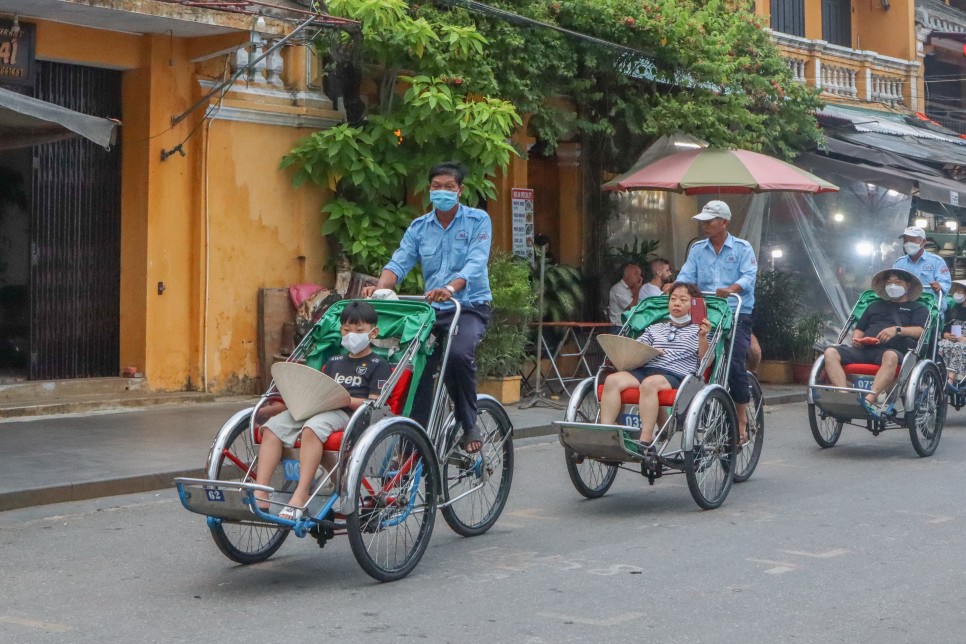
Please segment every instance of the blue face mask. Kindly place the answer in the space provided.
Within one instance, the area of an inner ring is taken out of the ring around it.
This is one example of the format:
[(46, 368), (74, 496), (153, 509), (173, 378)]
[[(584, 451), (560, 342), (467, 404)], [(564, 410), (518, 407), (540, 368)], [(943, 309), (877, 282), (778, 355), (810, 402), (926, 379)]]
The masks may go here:
[(429, 194), (430, 200), (434, 207), (440, 211), (447, 211), (452, 209), (458, 204), (458, 193), (446, 190), (431, 190)]

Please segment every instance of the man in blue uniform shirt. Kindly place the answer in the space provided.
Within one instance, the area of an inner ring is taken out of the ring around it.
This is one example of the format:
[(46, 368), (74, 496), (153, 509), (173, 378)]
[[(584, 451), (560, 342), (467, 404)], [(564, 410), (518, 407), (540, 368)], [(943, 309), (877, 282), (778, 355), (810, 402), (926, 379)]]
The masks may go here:
[[(477, 423), (475, 351), (490, 320), (490, 304), (492, 297), (489, 285), (487, 264), (491, 248), (492, 224), (486, 211), (459, 204), (459, 198), (463, 189), (464, 169), (456, 163), (442, 163), (433, 168), (429, 175), (430, 200), (434, 207), (432, 211), (414, 220), (411, 224), (375, 286), (362, 289), (367, 298), (377, 289), (392, 288), (407, 275), (418, 261), (421, 265), (427, 290), (424, 297), (438, 310), (434, 332), (438, 338), (445, 338), (455, 312), (455, 307), (450, 300), (457, 299), (462, 307), (456, 335), (452, 337), (444, 382), (454, 405), (455, 415), (463, 429), (462, 447), (469, 452), (478, 452), (482, 445), (482, 435)], [(444, 351), (436, 350), (429, 358), (414, 400), (413, 418), (426, 427), (431, 411), (433, 378)]]
[(923, 228), (912, 226), (906, 228), (901, 236), (905, 253), (895, 261), (893, 267), (907, 271), (919, 278), (925, 288), (929, 288), (939, 300), (941, 310), (945, 310), (945, 294), (949, 292), (951, 285), (951, 278), (949, 269), (944, 259), (940, 256), (924, 251), (926, 234)]
[[(736, 404), (739, 428), (739, 445), (747, 441), (747, 424), (746, 411), (750, 396), (750, 386), (746, 369), (746, 359), (751, 342), (754, 293), (757, 276), (757, 259), (751, 244), (730, 234), (727, 229), (731, 216), (730, 208), (724, 201), (712, 200), (693, 218), (701, 222), (703, 233), (707, 239), (695, 243), (677, 276), (677, 281), (696, 284), (702, 292), (713, 292), (720, 297), (727, 297), (732, 294), (740, 295), (742, 301), (740, 311), (736, 311), (737, 325), (729, 373), (729, 387), (731, 395)], [(737, 305), (736, 299), (729, 299), (733, 311)], [(694, 320), (694, 324), (700, 324), (701, 320)]]

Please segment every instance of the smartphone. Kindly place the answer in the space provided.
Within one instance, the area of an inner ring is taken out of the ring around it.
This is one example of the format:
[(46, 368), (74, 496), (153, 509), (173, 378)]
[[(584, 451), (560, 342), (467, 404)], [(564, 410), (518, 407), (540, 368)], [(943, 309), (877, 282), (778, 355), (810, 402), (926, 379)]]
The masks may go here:
[(707, 311), (705, 302), (703, 298), (692, 298), (691, 303), (691, 309), (690, 313), (692, 322), (699, 325), (707, 318)]

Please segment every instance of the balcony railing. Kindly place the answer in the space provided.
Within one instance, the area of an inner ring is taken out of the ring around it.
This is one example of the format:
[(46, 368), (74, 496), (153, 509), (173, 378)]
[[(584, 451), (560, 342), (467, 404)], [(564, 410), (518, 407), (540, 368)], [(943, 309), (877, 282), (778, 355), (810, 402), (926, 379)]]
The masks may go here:
[(786, 60), (795, 81), (821, 88), (823, 93), (848, 99), (918, 109), (918, 103), (915, 99), (914, 84), (919, 68), (919, 61), (907, 61), (886, 56), (870, 51), (860, 51), (827, 43), (821, 40), (812, 40), (773, 31), (772, 35)]
[(966, 33), (966, 16), (962, 11), (948, 6), (940, 0), (916, 0), (916, 22), (926, 29), (938, 32), (949, 32)]

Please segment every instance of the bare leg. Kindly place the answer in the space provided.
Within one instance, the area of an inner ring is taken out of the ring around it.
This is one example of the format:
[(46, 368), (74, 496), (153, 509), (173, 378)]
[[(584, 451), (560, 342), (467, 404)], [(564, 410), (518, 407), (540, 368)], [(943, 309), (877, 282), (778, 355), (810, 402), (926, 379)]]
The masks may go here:
[(750, 345), (746, 358), (746, 366), (747, 370), (753, 373), (756, 373), (761, 361), (761, 348), (757, 338), (753, 333), (752, 335)]
[(838, 387), (847, 387), (847, 378), (841, 363), (841, 358), (838, 351), (833, 346), (825, 350), (825, 370), (831, 385)]
[(616, 421), (621, 408), (621, 392), (627, 389), (639, 387), (640, 383), (633, 375), (628, 372), (623, 371), (609, 375), (605, 381), (600, 404), (600, 423), (614, 425)]
[[(262, 428), (262, 438), (258, 454), (256, 472), (256, 483), (260, 485), (269, 486), (274, 472), (280, 461), (284, 445), (272, 431)], [(266, 503), (258, 503), (260, 509), (265, 510), (269, 509), (267, 492), (255, 491), (255, 498)]]
[(738, 429), (739, 437), (738, 439), (739, 445), (743, 445), (748, 440), (747, 433), (747, 411), (748, 403), (738, 403), (736, 406), (736, 410), (738, 422)]
[(671, 389), (672, 387), (664, 376), (652, 375), (644, 379), (639, 388), (640, 393), (639, 406), (642, 433), (640, 442), (649, 443), (653, 442), (654, 429), (659, 410), (658, 393), (663, 390)]
[(898, 354), (893, 351), (886, 351), (882, 357), (881, 365), (874, 379), (871, 391), (865, 398), (871, 403), (875, 403), (878, 394), (890, 388), (895, 379), (895, 374), (898, 363)]
[(302, 508), (308, 501), (313, 481), (324, 454), (324, 444), (311, 429), (306, 428), (301, 432), (300, 465), (300, 474), (297, 486), (289, 502), (290, 507)]

